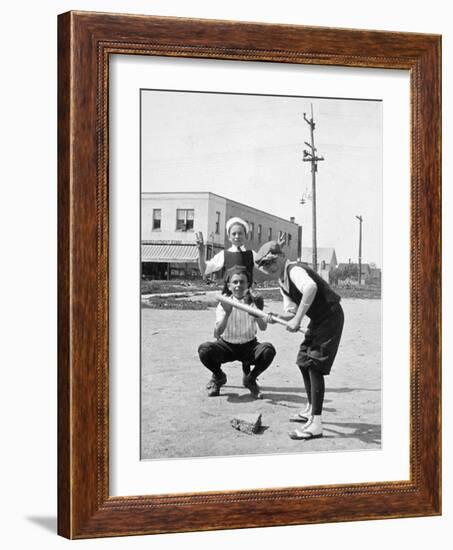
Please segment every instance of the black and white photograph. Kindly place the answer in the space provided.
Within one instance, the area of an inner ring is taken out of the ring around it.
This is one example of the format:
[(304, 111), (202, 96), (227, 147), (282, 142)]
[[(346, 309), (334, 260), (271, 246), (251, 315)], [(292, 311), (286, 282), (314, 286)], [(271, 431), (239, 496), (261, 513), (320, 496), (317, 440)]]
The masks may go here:
[[(452, 330), (453, 164), (447, 152), (452, 144), (453, 30), (446, 1), (404, 3), (384, 0), (376, 4), (322, 0), (313, 5), (287, 0), (276, 2), (207, 2), (203, 0), (46, 0), (38, 3), (17, 1), (4, 4), (2, 114), (2, 334), (2, 541), (5, 549), (67, 550), (71, 548), (215, 550), (297, 548), (376, 550), (402, 542), (413, 550), (450, 547), (453, 518), (452, 432), (453, 420)], [(305, 338), (319, 287), (340, 304), (344, 322), (333, 322), (338, 337), (329, 351), (329, 375), (307, 361)], [(232, 339), (231, 322), (240, 315), (251, 329), (242, 339)]]
[(141, 427), (141, 460), (380, 450), (382, 442), (382, 285), (383, 269), (382, 166), (382, 101), (375, 98), (347, 98), (221, 93), (199, 90), (142, 89), (140, 93), (141, 227)]

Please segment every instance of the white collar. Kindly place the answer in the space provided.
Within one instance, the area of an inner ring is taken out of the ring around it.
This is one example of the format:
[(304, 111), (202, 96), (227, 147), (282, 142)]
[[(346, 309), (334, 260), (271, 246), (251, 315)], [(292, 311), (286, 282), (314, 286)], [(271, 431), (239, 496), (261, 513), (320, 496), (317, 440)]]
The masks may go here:
[(244, 245), (242, 245), (239, 247), (235, 246), (237, 245), (233, 245), (227, 250), (232, 252), (241, 251), (246, 251), (246, 249)]

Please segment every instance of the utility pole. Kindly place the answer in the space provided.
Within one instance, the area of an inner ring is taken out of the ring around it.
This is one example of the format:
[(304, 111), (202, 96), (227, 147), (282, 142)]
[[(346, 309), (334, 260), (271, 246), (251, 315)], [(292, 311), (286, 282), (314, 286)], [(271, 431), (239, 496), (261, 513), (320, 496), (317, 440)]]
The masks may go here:
[(303, 162), (311, 162), (312, 184), (312, 262), (314, 271), (317, 272), (317, 250), (316, 227), (316, 181), (317, 163), (325, 158), (321, 156), (317, 156), (317, 150), (314, 143), (314, 135), (315, 123), (313, 117), (313, 106), (311, 103), (311, 118), (307, 120), (306, 113), (303, 114), (304, 119), (310, 127), (310, 131), (311, 143), (304, 142), (311, 150), (303, 150)]
[(358, 261), (359, 267), (358, 284), (361, 285), (361, 272), (362, 252), (362, 229), (363, 217), (361, 216), (357, 216), (356, 214), (356, 217), (359, 221), (359, 252)]

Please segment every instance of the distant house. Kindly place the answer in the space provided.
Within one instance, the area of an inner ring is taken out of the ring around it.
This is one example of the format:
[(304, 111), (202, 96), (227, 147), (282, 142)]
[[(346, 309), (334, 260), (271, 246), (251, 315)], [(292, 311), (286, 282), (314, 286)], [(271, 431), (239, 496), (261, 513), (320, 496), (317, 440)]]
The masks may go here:
[(361, 266), (361, 281), (364, 282), (369, 279), (370, 279), (371, 273), (371, 269), (370, 265), (366, 263), (362, 263)]
[[(359, 266), (358, 263), (350, 262), (346, 263), (342, 263), (338, 264), (338, 269), (345, 271), (349, 270), (353, 274), (352, 277), (358, 280), (358, 270)], [(371, 272), (370, 265), (362, 262), (361, 267), (361, 277), (363, 282), (367, 277), (369, 277)]]
[(371, 284), (374, 284), (380, 286), (381, 282), (381, 269), (376, 267), (377, 266), (373, 263), (370, 264), (370, 269), (369, 280), (364, 281)]
[[(337, 267), (337, 259), (335, 249), (332, 247), (319, 247), (317, 250), (317, 273), (319, 274), (328, 282), (330, 281), (329, 272)], [(306, 263), (309, 267), (313, 267), (313, 248), (309, 247), (303, 247), (300, 259), (301, 263)]]
[[(376, 267), (374, 263), (369, 264), (367, 263), (361, 263), (361, 283), (380, 285), (381, 281), (381, 269)], [(338, 271), (340, 274), (340, 279), (343, 280), (347, 279), (347, 281), (354, 284), (358, 283), (358, 279), (359, 263), (349, 262), (347, 263), (342, 263), (338, 264)]]

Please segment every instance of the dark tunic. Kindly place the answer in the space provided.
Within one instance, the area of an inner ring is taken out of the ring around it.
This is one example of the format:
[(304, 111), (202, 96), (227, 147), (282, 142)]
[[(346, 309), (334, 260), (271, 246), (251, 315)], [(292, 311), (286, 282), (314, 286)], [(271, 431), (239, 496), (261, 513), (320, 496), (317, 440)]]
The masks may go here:
[(312, 269), (299, 262), (289, 264), (286, 268), (289, 291), (282, 287), (282, 292), (288, 296), (295, 304), (299, 305), (302, 299), (302, 293), (291, 280), (290, 276), (291, 270), (297, 267), (302, 267), (317, 286), (317, 292), (315, 298), (305, 314), (311, 319), (305, 337), (300, 347), (296, 362), (300, 368), (313, 367), (323, 374), (329, 374), (339, 346), (344, 322), (344, 315), (340, 302), (341, 298), (333, 290), (323, 278)]
[(224, 250), (224, 265), (225, 273), (234, 266), (240, 266), (245, 267), (249, 275), (249, 279), (251, 284), (253, 283), (253, 277), (254, 261), (253, 252), (250, 250), (241, 251), (243, 250), (232, 251)]
[[(235, 266), (242, 266), (248, 271), (250, 284), (251, 286), (253, 283), (254, 259), (252, 250), (238, 251), (224, 251), (224, 261), (225, 277), (228, 270), (229, 269)], [(261, 295), (255, 293), (249, 288), (250, 299), (258, 308), (262, 310), (264, 306), (264, 301)]]

